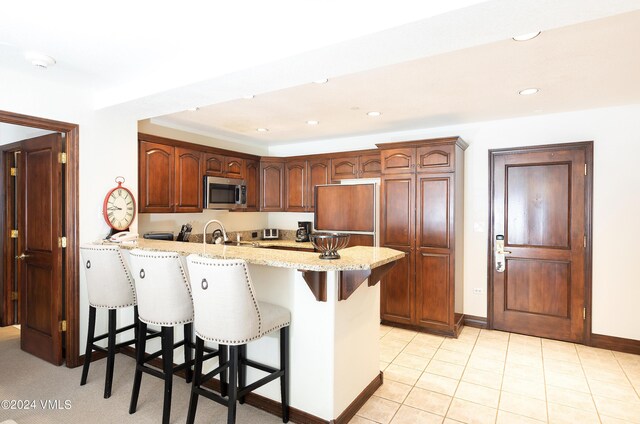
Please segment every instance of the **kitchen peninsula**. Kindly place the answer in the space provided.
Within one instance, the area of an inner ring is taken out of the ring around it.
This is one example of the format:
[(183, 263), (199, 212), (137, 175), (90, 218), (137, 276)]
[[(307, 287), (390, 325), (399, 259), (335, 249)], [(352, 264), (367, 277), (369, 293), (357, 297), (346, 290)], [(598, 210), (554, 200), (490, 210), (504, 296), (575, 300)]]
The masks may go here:
[[(313, 423), (347, 422), (362, 404), (382, 383), (382, 376), (379, 370), (379, 323), (380, 285), (375, 283), (405, 254), (392, 249), (357, 246), (340, 250), (341, 258), (336, 260), (321, 260), (317, 252), (304, 252), (231, 245), (211, 245), (151, 240), (139, 240), (135, 245), (122, 245), (125, 249), (137, 248), (160, 251), (175, 251), (181, 255), (202, 254), (216, 258), (243, 259), (247, 261), (257, 297), (261, 300), (288, 308), (292, 315), (290, 347), (290, 400), (292, 421)], [(248, 357), (276, 365), (278, 354), (278, 335), (272, 335), (248, 344)], [(278, 382), (267, 385), (256, 391), (262, 398), (250, 403), (268, 410), (273, 409), (274, 402), (280, 402)], [(260, 378), (258, 371), (248, 375), (248, 382)]]

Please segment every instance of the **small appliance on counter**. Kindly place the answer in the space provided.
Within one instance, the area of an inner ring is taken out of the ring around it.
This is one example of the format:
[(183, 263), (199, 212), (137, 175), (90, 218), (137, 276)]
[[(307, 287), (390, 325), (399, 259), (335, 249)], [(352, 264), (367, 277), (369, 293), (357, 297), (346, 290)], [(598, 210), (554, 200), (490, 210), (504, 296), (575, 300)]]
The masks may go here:
[(277, 229), (263, 229), (262, 239), (266, 239), (265, 240), (269, 239), (273, 240), (274, 239), (278, 239), (279, 237), (279, 230)]
[(189, 241), (189, 237), (192, 230), (192, 225), (190, 224), (186, 224), (182, 225), (181, 229), (176, 239), (176, 241), (180, 241), (187, 242)]
[(173, 241), (174, 234), (172, 232), (152, 231), (154, 232), (150, 232), (143, 234), (143, 238), (146, 239), (158, 240)]
[(312, 222), (306, 221), (298, 221), (298, 228), (296, 232), (296, 236), (295, 238), (296, 242), (307, 242), (310, 240), (309, 236), (311, 235), (312, 229)]

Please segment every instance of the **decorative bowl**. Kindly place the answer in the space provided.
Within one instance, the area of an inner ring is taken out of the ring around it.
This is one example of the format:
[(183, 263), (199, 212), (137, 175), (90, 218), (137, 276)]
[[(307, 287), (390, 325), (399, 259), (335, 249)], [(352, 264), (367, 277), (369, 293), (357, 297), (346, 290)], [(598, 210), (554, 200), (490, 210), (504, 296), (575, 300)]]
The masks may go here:
[(314, 247), (321, 252), (320, 259), (339, 259), (340, 256), (337, 251), (344, 248), (349, 244), (350, 234), (340, 233), (313, 233), (308, 236)]

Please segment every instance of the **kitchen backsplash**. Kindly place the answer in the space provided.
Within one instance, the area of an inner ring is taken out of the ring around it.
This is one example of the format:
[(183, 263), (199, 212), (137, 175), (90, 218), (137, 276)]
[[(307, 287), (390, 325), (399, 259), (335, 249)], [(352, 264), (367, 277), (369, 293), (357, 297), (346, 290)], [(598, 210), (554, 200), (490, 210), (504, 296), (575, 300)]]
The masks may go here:
[[(227, 237), (232, 241), (236, 241), (237, 234), (240, 234), (241, 240), (246, 241), (262, 240), (262, 229), (257, 230), (239, 231), (227, 231)], [(279, 239), (284, 240), (295, 240), (296, 230), (289, 230), (279, 229)], [(189, 238), (189, 242), (202, 243), (202, 233), (194, 233), (192, 232)], [(207, 241), (210, 242), (212, 235), (213, 231), (207, 234)], [(257, 237), (253, 237), (253, 233), (257, 233)]]

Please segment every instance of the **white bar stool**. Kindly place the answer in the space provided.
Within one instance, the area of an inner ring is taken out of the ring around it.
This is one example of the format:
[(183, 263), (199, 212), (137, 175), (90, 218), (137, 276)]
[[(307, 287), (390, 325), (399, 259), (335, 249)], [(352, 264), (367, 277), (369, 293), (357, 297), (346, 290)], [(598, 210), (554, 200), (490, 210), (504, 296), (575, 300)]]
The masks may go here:
[[(194, 423), (199, 394), (228, 407), (227, 424), (235, 424), (237, 400), (243, 403), (245, 395), (276, 378), (280, 378), (282, 417), (284, 423), (289, 421), (288, 391), (289, 329), (291, 318), (290, 311), (282, 307), (264, 302), (259, 302), (256, 298), (247, 265), (244, 260), (231, 260), (206, 258), (198, 255), (190, 255), (186, 259), (192, 285), (195, 316), (194, 322), (196, 335), (196, 353), (193, 382), (187, 424)], [(274, 368), (251, 360), (246, 357), (246, 344), (250, 341), (258, 339), (276, 330), (280, 330), (280, 368)], [(202, 377), (204, 340), (218, 343), (220, 352), (229, 345), (229, 360), (223, 362), (221, 357), (220, 366)], [(224, 371), (229, 372), (228, 399), (204, 388), (204, 382), (221, 373), (221, 392), (223, 396), (227, 390)], [(248, 385), (246, 383), (246, 369), (247, 365), (270, 374)]]
[[(107, 354), (107, 362), (104, 393), (104, 398), (109, 398), (111, 394), (115, 354), (120, 347), (135, 343), (138, 337), (136, 297), (135, 296), (133, 281), (128, 268), (121, 254), (119, 247), (111, 245), (94, 245), (86, 244), (79, 247), (85, 271), (89, 304), (89, 322), (84, 362), (80, 385), (86, 384), (93, 351), (99, 351)], [(134, 305), (134, 324), (120, 328), (116, 328), (116, 310)], [(95, 337), (96, 308), (108, 309), (108, 332)], [(115, 344), (116, 335), (134, 328), (134, 339)], [(95, 343), (107, 337), (107, 349), (97, 345)]]
[[(147, 324), (161, 326), (162, 347), (160, 351), (147, 355), (145, 354), (146, 344), (143, 338), (140, 339), (136, 348), (136, 369), (129, 413), (133, 414), (136, 410), (143, 371), (164, 380), (163, 424), (169, 423), (171, 402), (173, 373), (186, 368), (186, 381), (191, 383), (192, 373), (191, 366), (193, 365), (192, 354), (193, 343), (192, 338), (193, 306), (189, 283), (177, 253), (169, 252), (155, 252), (135, 249), (130, 252), (130, 263), (138, 301), (139, 317), (139, 332), (146, 331)], [(184, 344), (184, 364), (173, 367), (174, 349)], [(174, 344), (174, 326), (184, 325), (184, 340)], [(146, 363), (162, 354), (162, 371), (158, 370), (147, 365)]]

